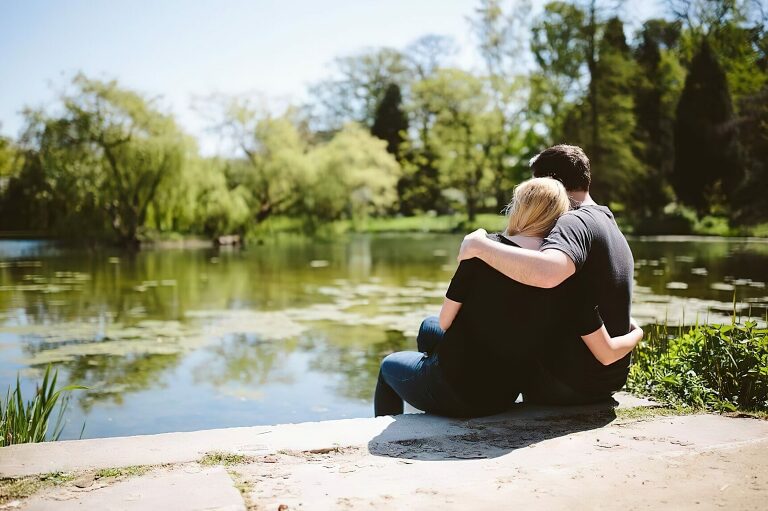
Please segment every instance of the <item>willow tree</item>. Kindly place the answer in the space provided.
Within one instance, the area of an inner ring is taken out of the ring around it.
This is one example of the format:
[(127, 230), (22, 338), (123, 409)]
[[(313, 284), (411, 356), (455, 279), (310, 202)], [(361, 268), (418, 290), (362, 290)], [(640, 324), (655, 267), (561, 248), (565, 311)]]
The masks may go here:
[(136, 92), (122, 88), (114, 81), (92, 80), (79, 73), (73, 80), (71, 89), (60, 97), (62, 107), (55, 116), (42, 111), (27, 112), (27, 128), (22, 140), (28, 173), (40, 173), (45, 176), (42, 193), (50, 214), (57, 216), (49, 224), (54, 229), (60, 225), (59, 215), (69, 221), (71, 227), (79, 225), (81, 230), (88, 226), (95, 229), (103, 219), (118, 242), (127, 245), (137, 245), (141, 229), (145, 226), (150, 207), (161, 186), (180, 174), (185, 154), (185, 138), (170, 116), (160, 111), (152, 102)]
[(330, 220), (347, 217), (357, 221), (372, 215), (380, 215), (391, 212), (397, 203), (397, 190), (396, 186), (401, 174), (401, 169), (394, 156), (387, 151), (386, 142), (369, 134), (367, 130), (356, 124), (348, 124), (327, 143), (314, 148), (310, 154), (313, 164), (311, 181), (305, 190), (297, 191), (303, 201), (305, 212), (321, 220)]
[(210, 115), (215, 119), (215, 127), (229, 144), (236, 157), (229, 160), (228, 176), (232, 182), (243, 187), (251, 213), (251, 219), (257, 224), (274, 215), (287, 213), (300, 202), (302, 190), (309, 178), (311, 163), (307, 156), (309, 145), (306, 137), (299, 129), (291, 109), (280, 115), (274, 115), (265, 108), (257, 106), (251, 99), (242, 97), (216, 97), (208, 102), (214, 112)]

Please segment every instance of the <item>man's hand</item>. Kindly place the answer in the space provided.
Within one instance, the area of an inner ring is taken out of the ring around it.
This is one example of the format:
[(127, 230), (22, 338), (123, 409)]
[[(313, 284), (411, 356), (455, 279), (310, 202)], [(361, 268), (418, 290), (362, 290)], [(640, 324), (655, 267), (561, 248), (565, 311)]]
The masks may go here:
[(470, 259), (476, 257), (480, 254), (480, 249), (482, 245), (487, 239), (487, 234), (486, 230), (481, 228), (465, 236), (461, 244), (457, 261), (460, 262), (463, 260)]

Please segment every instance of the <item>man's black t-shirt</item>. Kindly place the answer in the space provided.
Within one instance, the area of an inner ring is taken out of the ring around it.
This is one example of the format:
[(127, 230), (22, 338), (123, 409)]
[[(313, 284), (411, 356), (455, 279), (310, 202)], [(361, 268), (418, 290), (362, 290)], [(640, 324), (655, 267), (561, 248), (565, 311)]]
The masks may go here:
[[(606, 206), (586, 205), (571, 211), (559, 218), (555, 226), (543, 243), (541, 250), (556, 249), (570, 257), (576, 266), (576, 273), (556, 288), (553, 298), (556, 302), (547, 342), (537, 343), (536, 357), (551, 374), (578, 391), (592, 395), (606, 394), (620, 389), (626, 381), (630, 358), (630, 354), (607, 367), (597, 361), (580, 337), (593, 331), (600, 326), (601, 317), (610, 336), (614, 337), (628, 333), (634, 268), (633, 256), (625, 238), (620, 231), (610, 210)], [(593, 312), (585, 314), (585, 308)]]

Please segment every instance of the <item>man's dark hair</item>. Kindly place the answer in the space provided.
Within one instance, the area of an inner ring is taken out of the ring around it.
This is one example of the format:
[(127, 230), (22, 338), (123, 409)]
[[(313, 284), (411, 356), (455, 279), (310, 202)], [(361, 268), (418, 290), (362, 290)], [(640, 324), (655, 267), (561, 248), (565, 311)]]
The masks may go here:
[(546, 149), (530, 160), (530, 164), (534, 177), (551, 177), (562, 182), (567, 191), (588, 191), (591, 181), (590, 162), (583, 150), (577, 146), (561, 144)]

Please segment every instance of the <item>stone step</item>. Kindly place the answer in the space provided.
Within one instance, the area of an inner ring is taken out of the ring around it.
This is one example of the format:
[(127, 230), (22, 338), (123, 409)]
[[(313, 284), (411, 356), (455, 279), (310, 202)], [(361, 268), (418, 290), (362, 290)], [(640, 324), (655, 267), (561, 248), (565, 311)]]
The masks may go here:
[(504, 414), (468, 420), (455, 419), (419, 414), (407, 414), (394, 417), (365, 418), (267, 426), (222, 429), (149, 435), (14, 445), (0, 449), (0, 477), (14, 477), (55, 472), (80, 471), (141, 465), (153, 465), (194, 461), (211, 452), (227, 452), (255, 456), (271, 454), (281, 450), (305, 451), (343, 446), (367, 445), (371, 439), (402, 440), (458, 436), (466, 434), (476, 427), (485, 427), (496, 424), (521, 425), (547, 417), (577, 418), (574, 424), (585, 428), (584, 415), (597, 417), (594, 428), (610, 421), (612, 409), (654, 405), (650, 401), (642, 400), (626, 394), (617, 394), (615, 402), (588, 406), (548, 407), (519, 404)]
[(234, 487), (233, 482), (223, 467), (204, 468), (187, 466), (174, 469), (161, 469), (139, 477), (127, 479), (110, 484), (90, 486), (85, 488), (69, 487), (48, 492), (33, 496), (23, 504), (24, 511), (54, 511), (111, 510), (132, 511), (164, 510), (211, 511), (245, 511), (246, 508), (239, 491)]

